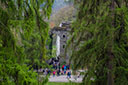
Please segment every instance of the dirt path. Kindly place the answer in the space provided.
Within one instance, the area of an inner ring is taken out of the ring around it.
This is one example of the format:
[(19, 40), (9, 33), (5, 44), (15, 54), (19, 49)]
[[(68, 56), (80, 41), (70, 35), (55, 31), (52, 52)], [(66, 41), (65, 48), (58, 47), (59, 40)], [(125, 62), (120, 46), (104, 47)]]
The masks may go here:
[(50, 82), (70, 82), (68, 81), (76, 82), (80, 82), (78, 83), (82, 82), (82, 78), (84, 77), (80, 76), (79, 78), (75, 78), (77, 77), (72, 75), (71, 78), (68, 79), (66, 75), (63, 75), (59, 76), (54, 76), (56, 77), (50, 76), (49, 81)]

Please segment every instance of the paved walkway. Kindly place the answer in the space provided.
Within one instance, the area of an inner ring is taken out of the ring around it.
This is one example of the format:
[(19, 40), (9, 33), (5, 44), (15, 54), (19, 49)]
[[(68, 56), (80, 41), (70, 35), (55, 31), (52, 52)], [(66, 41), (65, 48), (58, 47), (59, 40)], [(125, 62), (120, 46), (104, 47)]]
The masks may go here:
[(68, 79), (66, 75), (57, 76), (53, 77), (52, 74), (49, 79), (49, 82), (67, 82), (71, 81), (74, 82), (78, 82), (78, 83), (82, 82), (83, 77), (81, 75), (78, 79), (77, 77), (72, 75), (71, 78)]

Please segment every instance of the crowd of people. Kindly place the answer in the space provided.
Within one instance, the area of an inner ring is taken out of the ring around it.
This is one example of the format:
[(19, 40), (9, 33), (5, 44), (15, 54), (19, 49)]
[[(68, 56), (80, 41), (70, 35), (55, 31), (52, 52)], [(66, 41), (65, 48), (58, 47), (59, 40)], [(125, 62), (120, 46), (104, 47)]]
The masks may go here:
[(58, 76), (63, 75), (67, 75), (67, 78), (71, 78), (71, 72), (69, 66), (70, 65), (62, 65), (61, 69), (54, 69), (53, 74), (53, 78), (56, 74)]
[(70, 67), (69, 65), (63, 65), (61, 66), (59, 61), (59, 57), (55, 58), (52, 58), (50, 61), (49, 65), (52, 65), (52, 71), (49, 69), (48, 69), (43, 70), (43, 72), (45, 75), (50, 74), (51, 75), (52, 73), (53, 77), (63, 75), (67, 75), (67, 78), (71, 78), (71, 74)]

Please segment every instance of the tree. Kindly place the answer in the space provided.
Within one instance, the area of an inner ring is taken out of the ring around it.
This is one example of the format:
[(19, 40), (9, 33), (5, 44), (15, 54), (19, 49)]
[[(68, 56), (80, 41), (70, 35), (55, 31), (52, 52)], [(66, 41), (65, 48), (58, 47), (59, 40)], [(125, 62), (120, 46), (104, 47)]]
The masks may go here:
[(128, 72), (127, 65), (128, 67), (128, 44), (127, 42), (128, 38), (127, 33), (128, 35), (128, 30), (127, 28), (128, 24), (128, 19), (127, 15), (128, 11), (127, 7), (128, 5), (128, 1), (124, 0), (88, 0), (90, 1), (84, 0), (76, 0), (75, 6), (76, 4), (78, 8), (78, 13), (76, 21), (73, 23), (73, 27), (71, 31), (72, 36), (69, 42), (69, 45), (72, 45), (72, 55), (71, 60), (75, 68), (75, 69), (82, 68), (88, 68), (88, 72), (85, 75), (84, 80), (83, 78), (83, 83), (89, 85), (95, 84), (96, 85), (105, 85), (103, 84), (112, 85), (126, 85), (128, 84), (127, 80), (128, 80), (127, 76)]
[[(13, 85), (35, 85), (39, 84), (38, 80), (37, 79), (37, 73), (33, 72), (33, 71), (25, 62), (28, 57), (26, 51), (26, 50), (31, 49), (32, 49), (30, 45), (35, 42), (29, 42), (34, 35), (31, 34), (36, 31), (38, 36), (40, 37), (40, 40), (38, 42), (40, 43), (40, 47), (42, 55), (39, 61), (41, 64), (44, 60), (45, 62), (46, 54), (46, 47), (45, 49), (46, 42), (48, 35), (48, 29), (49, 31), (48, 23), (44, 21), (44, 20), (50, 16), (53, 2), (55, 0), (0, 0), (0, 84), (3, 85), (8, 85), (6, 84)], [(28, 44), (27, 46), (25, 43), (23, 43), (24, 39)], [(41, 15), (40, 10), (41, 9), (42, 9), (43, 15)], [(41, 8), (41, 4), (45, 4), (42, 6)], [(24, 47), (26, 46), (28, 47), (26, 48)], [(30, 46), (29, 48), (28, 45)]]

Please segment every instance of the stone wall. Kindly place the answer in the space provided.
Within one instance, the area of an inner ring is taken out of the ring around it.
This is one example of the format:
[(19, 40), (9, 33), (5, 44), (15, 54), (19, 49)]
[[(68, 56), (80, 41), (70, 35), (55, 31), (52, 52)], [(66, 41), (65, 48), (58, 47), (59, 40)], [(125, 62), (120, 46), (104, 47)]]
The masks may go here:
[[(60, 54), (59, 57), (60, 57), (60, 61), (64, 61), (65, 60), (67, 62), (69, 61), (69, 56), (68, 53), (65, 53), (65, 49), (67, 44), (67, 40), (69, 39), (69, 31), (70, 31), (70, 27), (69, 26), (66, 26), (66, 27), (55, 27), (51, 30), (52, 38), (54, 39), (52, 41), (53, 41), (52, 44), (53, 46), (56, 46), (56, 39), (57, 39), (57, 34), (60, 37)], [(63, 60), (63, 59), (65, 59)], [(56, 57), (57, 57), (57, 56)]]

